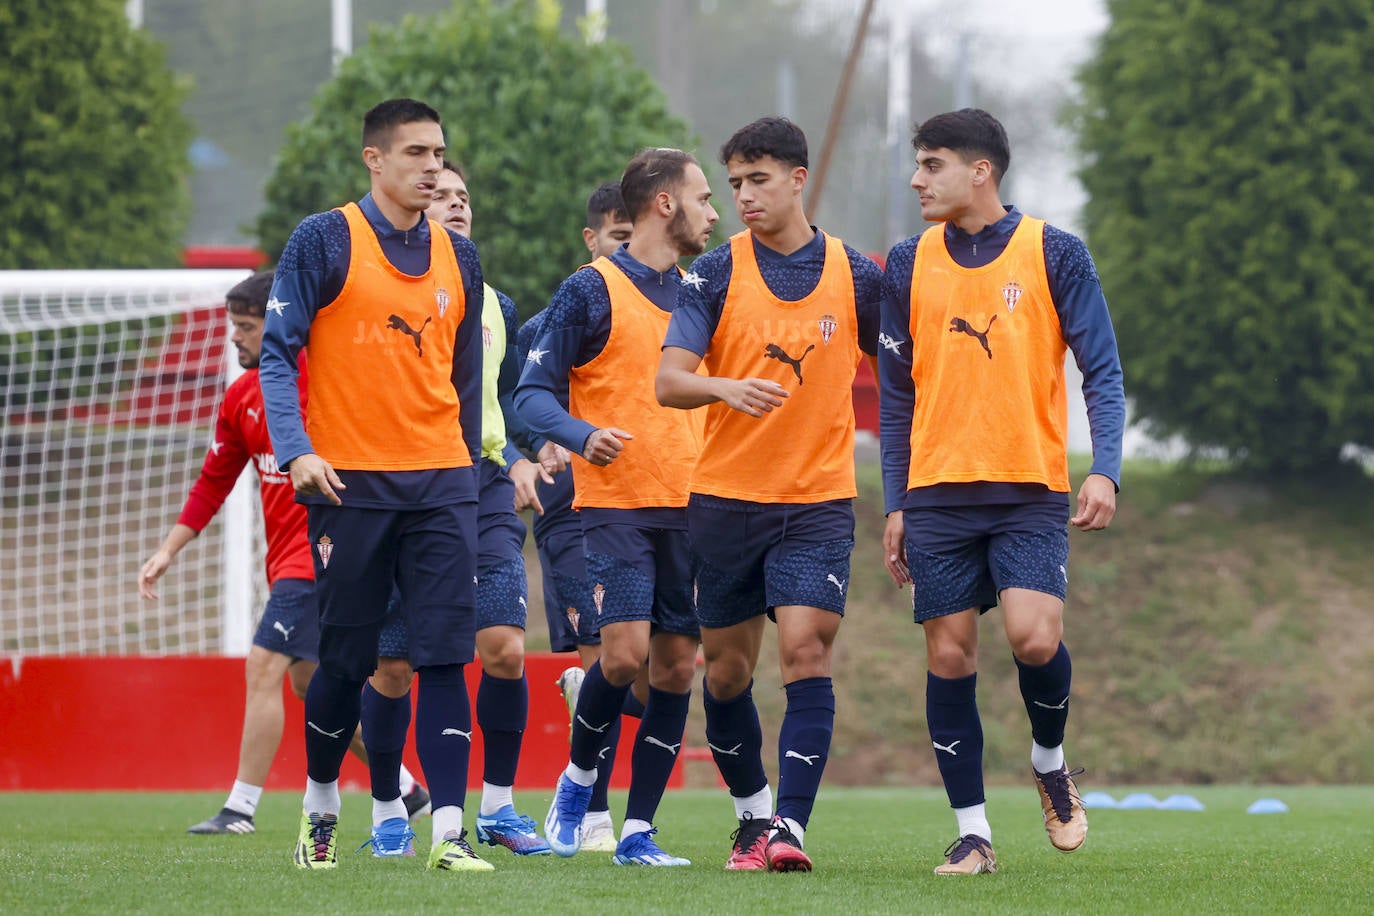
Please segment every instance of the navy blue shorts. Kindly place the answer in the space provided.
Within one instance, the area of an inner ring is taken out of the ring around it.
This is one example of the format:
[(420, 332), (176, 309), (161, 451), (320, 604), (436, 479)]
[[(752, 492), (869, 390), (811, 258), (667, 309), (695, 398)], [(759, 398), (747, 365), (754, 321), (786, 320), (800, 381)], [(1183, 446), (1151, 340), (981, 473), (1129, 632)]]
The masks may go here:
[(696, 601), (699, 623), (706, 628), (723, 628), (741, 623), (782, 606), (813, 607), (843, 615), (854, 539), (853, 501), (846, 499), (810, 504), (762, 504), (694, 495), (687, 511), (697, 593)]
[(527, 533), (523, 522), (514, 510), (515, 488), (505, 469), (487, 458), (480, 461), (479, 489), (477, 589), (477, 630), (500, 624), (525, 628), (528, 591), (523, 549)]
[(691, 636), (700, 635), (694, 611), (691, 560), (686, 531), (680, 529), (643, 527), (614, 523), (597, 525), (584, 531), (586, 561), (594, 615), (598, 628), (612, 623), (647, 620), (652, 623), (653, 630)]
[[(528, 592), (523, 550), (526, 528), (514, 510), (514, 485), (503, 467), (485, 458), (479, 462), (478, 544), (475, 631), (499, 625), (525, 628)], [(394, 592), (387, 608), (387, 616), (378, 638), (378, 656), (400, 658), (409, 658), (409, 633), (404, 613), (399, 612), (400, 596)]]
[(319, 662), (319, 617), (313, 580), (290, 578), (278, 579), (273, 585), (252, 642), (257, 646), (293, 659)]
[(551, 652), (574, 652), (579, 645), (599, 645), (600, 639), (587, 573), (582, 531), (579, 524), (575, 529), (563, 527), (546, 532), (538, 551), (543, 575), (544, 608), (549, 629)]
[(469, 663), (474, 655), (476, 612), (476, 503), (468, 503), (423, 509), (390, 510), (308, 505), (309, 532), (316, 567), (316, 592), (320, 608), (320, 664), (329, 671), (350, 680), (363, 680), (375, 669), (379, 638), (393, 590), (397, 591), (414, 648), (408, 656), (415, 667)]
[(926, 507), (903, 510), (907, 565), (913, 582), (913, 617), (918, 622), (976, 607), (982, 612), (996, 606), (1002, 589), (1022, 588), (1066, 598), (1068, 547), (1066, 507), (1056, 502), (954, 507)]

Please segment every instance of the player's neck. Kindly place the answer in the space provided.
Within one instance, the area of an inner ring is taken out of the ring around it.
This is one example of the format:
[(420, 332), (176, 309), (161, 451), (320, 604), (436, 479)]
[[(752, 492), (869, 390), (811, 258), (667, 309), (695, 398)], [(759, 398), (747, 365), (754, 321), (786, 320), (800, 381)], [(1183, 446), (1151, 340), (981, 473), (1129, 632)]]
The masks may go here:
[(665, 233), (654, 232), (646, 227), (636, 226), (634, 234), (627, 244), (627, 253), (637, 261), (654, 270), (663, 273), (675, 267), (682, 256), (677, 247)]
[(751, 231), (757, 241), (766, 247), (783, 255), (790, 255), (803, 247), (814, 239), (816, 232), (807, 219), (803, 210), (798, 208), (790, 219), (775, 232), (765, 233), (755, 229)]
[(423, 211), (417, 211), (390, 198), (378, 189), (373, 187), (372, 198), (374, 203), (384, 218), (397, 230), (409, 230), (415, 228), (419, 222)]
[(995, 195), (988, 199), (976, 201), (964, 212), (949, 220), (970, 236), (976, 234), (1006, 216), (1007, 212), (999, 197)]

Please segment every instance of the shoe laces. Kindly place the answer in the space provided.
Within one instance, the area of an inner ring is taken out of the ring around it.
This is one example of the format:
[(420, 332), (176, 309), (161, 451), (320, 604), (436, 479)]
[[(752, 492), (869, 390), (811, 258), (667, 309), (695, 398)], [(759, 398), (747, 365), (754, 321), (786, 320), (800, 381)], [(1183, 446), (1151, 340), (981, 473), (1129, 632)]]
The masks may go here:
[(951, 864), (962, 862), (966, 858), (974, 851), (979, 851), (985, 858), (992, 859), (992, 852), (990, 844), (982, 838), (973, 834), (968, 834), (957, 839), (945, 850), (944, 855)]
[(752, 813), (747, 813), (741, 819), (737, 828), (730, 836), (735, 848), (747, 850), (766, 834), (771, 825), (769, 819), (753, 817)]
[(1064, 766), (1054, 772), (1043, 774), (1037, 773), (1045, 789), (1046, 794), (1057, 817), (1063, 823), (1068, 823), (1072, 817), (1072, 802), (1081, 800), (1072, 786), (1071, 779), (1084, 773), (1085, 769), (1081, 767), (1070, 771)]
[(800, 849), (803, 845), (781, 817), (774, 817), (767, 827), (775, 832), (768, 843), (782, 842)]
[(407, 824), (399, 833), (380, 833), (375, 827), (370, 837), (360, 845), (355, 852), (359, 852), (371, 846), (375, 854), (394, 848), (404, 849), (407, 843), (413, 840), (415, 835)]
[(456, 847), (464, 857), (476, 859), (479, 858), (468, 842), (467, 837), (468, 833), (465, 828), (461, 832), (449, 831), (444, 835), (442, 841), (450, 844)]

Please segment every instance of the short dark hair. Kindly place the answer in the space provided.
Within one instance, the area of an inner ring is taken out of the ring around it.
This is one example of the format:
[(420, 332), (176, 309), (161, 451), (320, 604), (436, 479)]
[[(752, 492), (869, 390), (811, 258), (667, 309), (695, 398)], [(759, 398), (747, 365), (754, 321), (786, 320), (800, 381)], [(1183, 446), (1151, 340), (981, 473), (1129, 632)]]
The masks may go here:
[(225, 296), (226, 308), (231, 314), (255, 317), (264, 317), (267, 304), (275, 273), (272, 268), (255, 273), (234, 286)]
[(456, 161), (444, 158), (442, 162), (442, 170), (451, 171), (458, 175), (463, 182), (467, 183), (467, 177), (464, 167)]
[(630, 216), (627, 211), (621, 188), (621, 182), (617, 180), (603, 183), (588, 197), (586, 209), (586, 227), (598, 232), (608, 217), (617, 222), (630, 222)]
[(632, 222), (647, 212), (655, 196), (662, 191), (675, 189), (682, 184), (686, 168), (698, 161), (690, 153), (674, 148), (648, 148), (640, 151), (628, 164), (621, 178), (621, 191), (626, 211)]
[(933, 116), (915, 127), (912, 142), (913, 149), (918, 151), (944, 148), (957, 152), (966, 163), (985, 157), (992, 165), (994, 182), (1000, 183), (1010, 164), (1010, 146), (1004, 127), (994, 116), (982, 109), (966, 108)]
[(423, 102), (408, 98), (397, 98), (383, 101), (372, 108), (364, 115), (362, 137), (363, 147), (388, 148), (395, 128), (403, 124), (424, 121), (441, 124), (441, 118), (436, 110)]
[(765, 157), (771, 157), (789, 167), (809, 168), (808, 148), (805, 134), (798, 125), (784, 117), (765, 117), (756, 120), (737, 130), (720, 149), (720, 162), (727, 165), (733, 158), (739, 158), (746, 162), (753, 162)]

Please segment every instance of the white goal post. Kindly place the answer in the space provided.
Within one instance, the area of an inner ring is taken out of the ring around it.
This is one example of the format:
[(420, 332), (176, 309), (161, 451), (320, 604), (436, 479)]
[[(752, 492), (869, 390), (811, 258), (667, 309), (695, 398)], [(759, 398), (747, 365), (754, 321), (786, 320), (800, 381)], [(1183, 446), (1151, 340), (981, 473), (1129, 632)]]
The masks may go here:
[(253, 473), (247, 469), (217, 519), (181, 552), (159, 584), (160, 601), (144, 602), (137, 593), (137, 572), (171, 527), (202, 464), (225, 387), (239, 372), (223, 306), (224, 293), (248, 274), (243, 270), (173, 270), (165, 271), (0, 271), (0, 654), (247, 654), (256, 617), (265, 599), (260, 505)]

